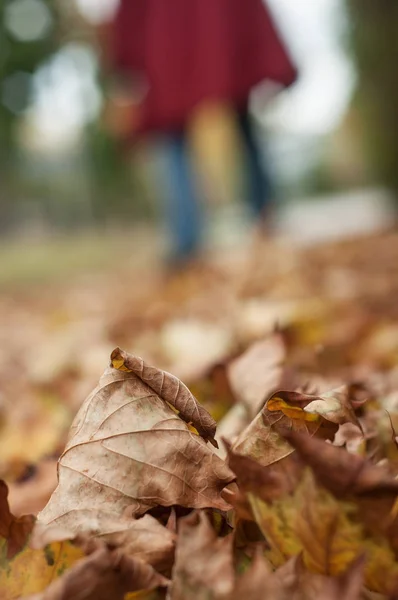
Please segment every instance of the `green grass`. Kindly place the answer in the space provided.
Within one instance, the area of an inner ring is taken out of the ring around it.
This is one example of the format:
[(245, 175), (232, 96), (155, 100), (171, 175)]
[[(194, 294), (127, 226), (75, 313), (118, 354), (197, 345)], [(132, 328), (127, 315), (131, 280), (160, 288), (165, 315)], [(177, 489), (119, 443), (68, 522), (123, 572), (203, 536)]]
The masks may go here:
[(118, 268), (131, 265), (138, 264), (149, 248), (148, 237), (140, 230), (136, 232), (127, 233), (97, 234), (90, 233), (38, 240), (21, 239), (0, 243), (0, 288), (17, 285), (32, 284), (38, 284), (56, 281), (65, 281), (68, 277), (72, 277), (89, 272), (96, 272), (113, 267)]

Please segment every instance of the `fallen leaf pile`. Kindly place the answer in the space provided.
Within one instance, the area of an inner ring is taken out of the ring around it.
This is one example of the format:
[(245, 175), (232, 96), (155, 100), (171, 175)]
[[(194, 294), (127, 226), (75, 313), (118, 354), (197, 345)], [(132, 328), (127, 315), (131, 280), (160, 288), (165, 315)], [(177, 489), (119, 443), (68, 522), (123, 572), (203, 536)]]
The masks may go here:
[[(398, 599), (398, 312), (395, 298), (398, 287), (398, 235), (393, 233), (312, 248), (293, 248), (277, 240), (208, 267), (194, 267), (167, 282), (153, 278), (131, 281), (123, 271), (89, 282), (73, 282), (61, 290), (36, 291), (29, 298), (1, 296), (4, 322), (0, 367), (0, 482), (0, 599), (55, 600), (161, 600), (288, 600)], [(97, 387), (89, 393), (104, 365), (108, 365)]]

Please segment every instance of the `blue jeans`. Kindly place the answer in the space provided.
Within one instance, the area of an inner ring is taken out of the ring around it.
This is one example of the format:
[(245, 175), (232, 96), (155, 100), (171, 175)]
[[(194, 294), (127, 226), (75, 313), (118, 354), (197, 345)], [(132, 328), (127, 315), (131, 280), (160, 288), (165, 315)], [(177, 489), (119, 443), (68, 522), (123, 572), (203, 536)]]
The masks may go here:
[(245, 170), (246, 172), (246, 200), (254, 218), (259, 219), (266, 217), (266, 213), (270, 210), (274, 194), (273, 187), (268, 169), (261, 152), (259, 148), (251, 118), (247, 110), (238, 113), (237, 120), (242, 143), (246, 158)]
[[(196, 185), (194, 170), (190, 160), (186, 131), (165, 135), (166, 160), (168, 183), (168, 194), (167, 219), (174, 246), (173, 251), (173, 258), (178, 261), (188, 259), (196, 255), (200, 247), (203, 221), (199, 195)], [(271, 203), (272, 195), (272, 188), (269, 176), (265, 168), (257, 143), (248, 111), (244, 111), (237, 114), (237, 121), (246, 157), (246, 198), (254, 218), (259, 219), (264, 216)]]
[(173, 243), (172, 260), (178, 261), (188, 259), (196, 255), (200, 247), (202, 228), (202, 213), (200, 202), (199, 193), (196, 186), (194, 169), (189, 155), (188, 142), (185, 132), (170, 134), (165, 138), (165, 156), (168, 182), (166, 214), (166, 218)]

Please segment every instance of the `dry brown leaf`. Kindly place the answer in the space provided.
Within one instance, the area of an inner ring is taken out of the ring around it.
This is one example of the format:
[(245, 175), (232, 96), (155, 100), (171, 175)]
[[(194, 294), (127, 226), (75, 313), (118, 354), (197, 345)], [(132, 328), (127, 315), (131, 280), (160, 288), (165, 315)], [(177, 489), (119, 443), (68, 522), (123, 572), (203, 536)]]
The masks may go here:
[(266, 555), (275, 566), (281, 565), (289, 558), (302, 552), (305, 566), (311, 571), (324, 575), (340, 576), (360, 553), (366, 552), (365, 581), (370, 590), (386, 593), (397, 583), (398, 571), (395, 559), (397, 526), (394, 505), (398, 490), (398, 482), (380, 467), (374, 466), (364, 459), (316, 438), (292, 431), (284, 435), (296, 450), (298, 459), (311, 466), (313, 471), (299, 469), (295, 472), (275, 472), (271, 469), (254, 463), (249, 457), (238, 457), (232, 451), (230, 462), (237, 475), (238, 483), (243, 491), (253, 516), (269, 544)]
[(257, 600), (261, 598), (269, 600), (360, 600), (363, 587), (363, 575), (364, 561), (363, 557), (353, 562), (343, 574), (335, 578), (314, 574), (305, 569), (301, 556), (293, 558), (280, 568), (273, 572), (263, 556), (258, 552), (255, 556), (249, 569), (237, 580), (234, 590), (226, 600)]
[(26, 515), (19, 518), (14, 517), (10, 511), (7, 498), (8, 496), (8, 489), (4, 481), (0, 480), (0, 537), (6, 546), (5, 555), (6, 559), (11, 559), (23, 548), (26, 543), (27, 539), (33, 528), (35, 520), (32, 515)]
[(146, 364), (141, 358), (116, 348), (111, 355), (111, 366), (114, 368), (124, 372), (130, 372), (137, 376), (162, 399), (173, 406), (178, 412), (181, 418), (186, 422), (193, 425), (201, 436), (205, 439), (213, 443), (216, 430), (216, 423), (210, 415), (196, 400), (189, 390), (178, 378), (171, 374)]
[[(175, 373), (197, 374), (194, 396), (204, 400), (217, 422), (232, 403), (221, 387), (204, 380), (201, 370), (216, 358), (228, 365), (228, 353), (274, 329), (275, 322), (282, 324), (290, 375), (285, 368), (280, 388), (304, 392), (299, 396), (275, 396), (234, 447), (245, 456), (230, 452), (230, 466), (239, 474), (238, 483), (223, 487), (215, 482), (228, 477), (207, 477), (210, 469), (194, 451), (185, 453), (186, 444), (171, 438), (177, 428), (190, 444), (193, 439), (212, 439), (215, 425), (185, 393), (175, 401), (176, 380), (165, 374), (164, 386), (156, 369), (153, 383), (151, 368), (134, 359), (129, 370), (120, 350), (116, 352), (118, 380), (101, 389), (80, 423), (60, 466), (63, 490), (58, 502), (60, 522), (113, 542), (107, 552), (138, 557), (166, 573), (172, 560), (176, 532), (181, 516), (190, 508), (157, 506), (157, 492), (169, 502), (181, 468), (188, 463), (182, 484), (210, 480), (212, 506), (224, 496), (236, 508), (225, 516), (213, 509), (213, 530), (219, 537), (226, 531), (225, 522), (236, 523), (235, 543), (243, 526), (251, 531), (239, 538), (239, 569), (246, 566), (254, 546), (266, 535), (272, 551), (283, 561), (301, 551), (302, 557), (272, 573), (259, 555), (242, 577), (233, 576), (233, 589), (216, 600), (262, 598), (282, 600), (346, 600), (358, 597), (362, 579), (360, 563), (349, 563), (359, 553), (366, 552), (365, 578), (368, 585), (398, 599), (396, 584), (398, 547), (398, 510), (396, 479), (398, 472), (397, 417), (397, 266), (398, 235), (384, 233), (380, 236), (308, 249), (286, 248), (278, 242), (256, 248), (256, 260), (251, 266), (241, 248), (225, 257), (224, 264), (215, 274), (191, 268), (174, 286), (137, 286), (130, 270), (80, 282), (72, 291), (67, 285), (47, 302), (41, 292), (0, 299), (3, 321), (0, 357), (0, 387), (1, 469), (13, 483), (13, 505), (22, 513), (47, 494), (38, 470), (34, 479), (20, 483), (24, 468), (43, 456), (54, 455), (71, 418), (65, 404), (76, 407), (81, 395), (76, 390), (84, 389), (110, 339), (132, 345), (155, 364), (174, 365)], [(45, 530), (46, 550), (27, 547), (30, 520), (16, 520), (6, 512), (0, 519), (0, 598), (15, 599), (23, 593), (37, 593), (63, 570), (71, 569), (83, 552), (73, 544), (74, 531)], [(247, 410), (261, 404), (265, 389), (281, 369), (273, 354), (264, 369), (266, 346), (260, 342), (230, 364), (239, 401), (217, 432), (233, 441), (250, 422)], [(106, 441), (98, 436), (117, 415), (111, 415), (117, 396), (121, 397), (118, 438), (128, 438), (128, 457), (117, 448), (117, 466), (113, 446), (115, 430)], [(71, 454), (90, 445), (100, 446), (100, 456), (85, 455), (82, 473), (73, 480), (71, 505), (68, 498)], [(377, 381), (373, 399), (364, 406), (357, 395), (333, 389), (348, 381)], [(152, 405), (155, 417), (149, 419), (139, 395), (129, 408), (125, 388), (134, 387), (123, 379), (137, 377), (145, 388), (143, 404)], [(90, 412), (95, 404), (112, 405), (103, 421), (95, 423)], [(132, 447), (146, 450), (144, 464), (129, 454)], [(170, 487), (160, 476), (159, 470), (172, 471)], [(115, 296), (119, 297), (117, 329), (113, 327)], [(215, 542), (202, 564), (217, 558)], [(129, 517), (154, 507), (152, 514), (137, 520)], [(140, 441), (144, 435), (157, 436), (147, 447)], [(317, 441), (317, 437), (331, 440), (342, 449)], [(164, 524), (170, 515), (167, 532), (153, 516), (157, 514)], [(258, 527), (253, 518), (261, 525), (264, 535), (253, 540)], [(138, 592), (139, 599), (163, 591)], [(192, 335), (203, 345), (192, 350)], [(174, 400), (180, 415), (169, 413)], [(305, 434), (305, 439), (294, 439), (296, 430)], [(392, 424), (390, 428), (384, 409), (390, 411)], [(80, 357), (82, 339), (88, 344)], [(180, 574), (186, 568), (180, 555)], [(228, 297), (227, 307), (217, 300)], [(205, 460), (212, 454), (206, 445)], [(358, 462), (356, 454), (369, 458)], [(200, 593), (207, 582), (201, 580)], [(358, 416), (365, 435), (358, 427)]]
[(293, 453), (293, 449), (282, 435), (292, 429), (312, 435), (318, 434), (331, 439), (338, 427), (321, 418), (304, 412), (304, 407), (311, 401), (312, 397), (308, 395), (295, 392), (276, 392), (268, 401), (262, 410), (242, 433), (234, 443), (233, 448), (237, 453), (249, 456), (264, 465), (273, 465), (279, 468), (281, 461)]
[(283, 598), (287, 600), (359, 600), (363, 597), (362, 595), (364, 580), (364, 573), (363, 575), (365, 561), (363, 555), (352, 562), (344, 573), (336, 577), (329, 577), (312, 573), (307, 570), (303, 564), (302, 555), (299, 555), (275, 571), (274, 578), (279, 584), (280, 588), (284, 593)]
[(225, 597), (225, 600), (240, 600), (244, 598), (246, 600), (257, 600), (261, 598), (268, 600), (288, 600), (286, 595), (283, 583), (273, 576), (272, 570), (270, 566), (263, 557), (260, 552), (256, 552), (253, 560), (250, 566), (244, 574), (236, 579), (233, 590)]
[(335, 435), (333, 442), (334, 445), (339, 447), (344, 446), (350, 453), (357, 454), (364, 454), (366, 450), (366, 440), (363, 433), (357, 426), (350, 423), (345, 423), (340, 425), (338, 430)]
[(338, 388), (331, 390), (312, 400), (304, 408), (304, 412), (320, 416), (332, 422), (340, 425), (346, 423), (351, 423), (362, 429), (355, 412), (350, 394), (351, 389), (350, 386), (344, 385)]
[(244, 405), (240, 403), (238, 403), (230, 409), (224, 417), (219, 421), (217, 429), (217, 439), (219, 446), (217, 453), (220, 457), (225, 458), (226, 454), (225, 448), (221, 440), (226, 440), (229, 442), (234, 443), (238, 437), (249, 424), (249, 420), (247, 411)]
[(74, 539), (77, 532), (83, 532), (87, 536), (94, 536), (104, 541), (109, 545), (117, 548), (127, 555), (141, 560), (151, 565), (158, 571), (164, 574), (170, 574), (174, 558), (176, 534), (162, 525), (152, 516), (148, 514), (138, 519), (133, 518), (127, 514), (119, 516), (101, 511), (84, 510), (69, 512), (62, 521), (62, 529), (58, 526), (48, 526), (38, 522), (33, 531), (31, 545), (42, 547), (53, 540)]
[(353, 386), (343, 385), (335, 389), (330, 390), (319, 395), (303, 394), (305, 393), (280, 391), (274, 393), (269, 399), (267, 403), (268, 410), (273, 411), (281, 411), (286, 415), (292, 418), (309, 421), (317, 421), (321, 417), (333, 423), (339, 424), (350, 422), (360, 427), (360, 425), (354, 411), (351, 392)]
[[(293, 486), (297, 483), (296, 479), (292, 481), (287, 477), (285, 472), (282, 473), (273, 469), (263, 467), (258, 461), (234, 451), (227, 443), (228, 463), (233, 472), (237, 475), (238, 492), (251, 492), (255, 493), (260, 497), (267, 500), (271, 500), (291, 491)], [(228, 488), (225, 490), (227, 497), (233, 498)], [(234, 505), (236, 510), (235, 502), (231, 500)]]
[(291, 432), (284, 435), (294, 448), (302, 460), (311, 467), (318, 482), (335, 496), (340, 499), (354, 501), (358, 507), (358, 512), (362, 520), (369, 529), (376, 534), (388, 534), (388, 530), (396, 527), (396, 517), (393, 513), (394, 505), (398, 495), (398, 480), (391, 475), (385, 468), (371, 464), (368, 460), (360, 456), (349, 454), (343, 449), (313, 438)]
[(354, 501), (337, 500), (328, 491), (316, 485), (311, 471), (304, 471), (303, 476), (293, 492), (282, 496), (272, 501), (264, 501), (255, 494), (248, 494), (253, 515), (269, 544), (270, 549), (265, 551), (267, 558), (276, 566), (281, 565), (290, 558), (302, 552), (305, 567), (312, 572), (333, 577), (342, 575), (356, 557), (362, 553), (366, 554), (365, 583), (369, 589), (382, 593), (388, 593), (396, 584), (398, 573), (394, 552), (386, 537), (377, 534), (373, 535), (361, 521), (360, 511)]
[(228, 376), (237, 399), (245, 405), (249, 419), (253, 419), (271, 393), (278, 389), (282, 377), (283, 363), (286, 352), (282, 337), (278, 332), (271, 336), (252, 345), (241, 355), (228, 365)]
[(264, 465), (275, 465), (292, 453), (292, 449), (287, 442), (283, 434), (292, 430), (328, 439), (332, 439), (337, 429), (336, 424), (349, 422), (361, 427), (352, 407), (349, 392), (349, 386), (343, 386), (319, 396), (289, 391), (278, 391), (271, 396), (263, 409), (235, 442), (234, 449), (238, 453), (250, 456)]
[(43, 592), (30, 596), (24, 600), (110, 600), (123, 600), (126, 593), (141, 590), (153, 590), (160, 586), (164, 587), (168, 585), (168, 580), (159, 574), (149, 565), (137, 559), (127, 556), (118, 550), (110, 548), (105, 544), (97, 540), (86, 541), (86, 557), (80, 560), (68, 570), (59, 578), (52, 582)]
[[(80, 511), (102, 511), (121, 515), (128, 506), (131, 514), (140, 515), (152, 507), (179, 505), (191, 508), (215, 507), (224, 510), (229, 506), (221, 499), (220, 492), (234, 478), (227, 466), (201, 437), (192, 431), (165, 399), (161, 398), (137, 375), (126, 368), (124, 362), (119, 364), (121, 370), (111, 367), (106, 370), (98, 386), (84, 402), (73, 423), (66, 448), (60, 458), (58, 467), (59, 483), (49, 502), (38, 517), (41, 522), (71, 527), (74, 517), (81, 528)], [(145, 377), (157, 388), (162, 388), (162, 381), (173, 381), (166, 397), (171, 400), (179, 386), (187, 405), (181, 407), (180, 394), (175, 402), (187, 414), (203, 422), (203, 411), (188, 406), (195, 401), (176, 379), (170, 379), (152, 369), (146, 372)], [(163, 383), (163, 390), (169, 384)], [(73, 510), (75, 517), (69, 516)]]
[(218, 538), (204, 513), (194, 513), (180, 521), (176, 554), (176, 559), (173, 571), (172, 582), (168, 598), (172, 600), (221, 600), (232, 591), (234, 580), (234, 574), (232, 556), (232, 536)]
[(101, 538), (112, 545), (123, 551), (124, 554), (137, 558), (149, 564), (162, 574), (170, 575), (172, 566), (174, 559), (176, 540), (177, 536), (169, 529), (163, 526), (152, 516), (147, 514), (140, 518), (132, 520), (127, 517), (115, 519), (116, 518), (109, 519), (108, 523), (98, 523), (98, 529), (102, 531)]
[(302, 460), (311, 467), (318, 481), (337, 497), (346, 497), (353, 494), (362, 496), (374, 494), (379, 500), (383, 495), (393, 501), (398, 494), (398, 481), (386, 469), (374, 465), (364, 458), (356, 455), (349, 454), (342, 448), (337, 447), (320, 440), (291, 431), (286, 433), (285, 437), (294, 448)]

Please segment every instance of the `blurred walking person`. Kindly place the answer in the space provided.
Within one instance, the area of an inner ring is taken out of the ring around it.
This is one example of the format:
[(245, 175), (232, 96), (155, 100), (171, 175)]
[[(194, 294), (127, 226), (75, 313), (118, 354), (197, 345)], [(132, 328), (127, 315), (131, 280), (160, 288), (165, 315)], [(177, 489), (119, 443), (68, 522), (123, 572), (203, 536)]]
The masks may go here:
[(246, 197), (255, 218), (265, 218), (272, 199), (272, 186), (258, 147), (248, 107), (250, 91), (259, 83), (268, 79), (287, 87), (295, 81), (296, 71), (268, 10), (262, 0), (121, 0), (114, 24), (112, 50), (113, 67), (129, 86), (132, 94), (140, 96), (139, 109), (131, 123), (131, 136), (151, 132), (160, 134), (167, 150), (166, 154), (168, 179), (166, 212), (174, 247), (172, 258), (177, 264), (195, 257), (200, 250), (203, 223), (201, 204), (188, 149), (188, 133), (190, 121), (195, 111), (206, 102), (224, 104), (234, 111), (239, 132), (247, 159), (247, 188)]

